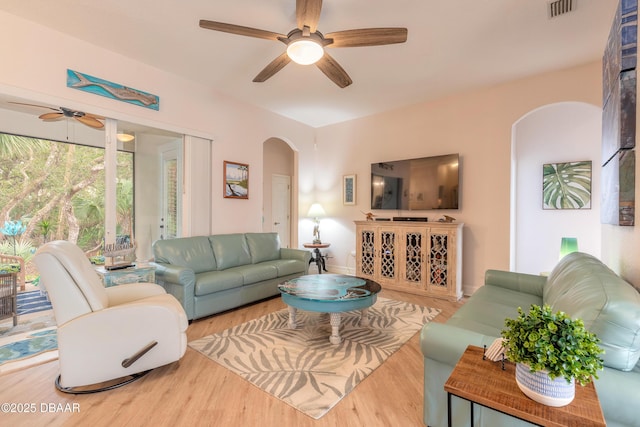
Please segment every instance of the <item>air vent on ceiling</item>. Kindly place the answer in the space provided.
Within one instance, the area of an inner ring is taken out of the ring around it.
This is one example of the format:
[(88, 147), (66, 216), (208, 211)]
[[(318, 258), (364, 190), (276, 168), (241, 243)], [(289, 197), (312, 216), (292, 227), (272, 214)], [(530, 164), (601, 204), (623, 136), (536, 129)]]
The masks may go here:
[(548, 3), (549, 18), (553, 18), (573, 11), (575, 9), (577, 0), (555, 0), (557, 1), (552, 1)]

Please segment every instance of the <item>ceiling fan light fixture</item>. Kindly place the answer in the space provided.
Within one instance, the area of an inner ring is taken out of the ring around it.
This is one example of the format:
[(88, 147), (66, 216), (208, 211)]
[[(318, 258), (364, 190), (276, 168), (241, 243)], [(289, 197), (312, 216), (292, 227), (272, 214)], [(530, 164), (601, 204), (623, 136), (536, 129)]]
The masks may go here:
[[(210, 30), (250, 37), (276, 41), (283, 43), (287, 46), (287, 50), (273, 60), (254, 77), (253, 82), (259, 83), (264, 82), (281, 70), (292, 61), (304, 65), (316, 64), (322, 73), (340, 88), (344, 88), (353, 83), (348, 74), (330, 54), (324, 52), (324, 47), (361, 47), (386, 45), (406, 42), (408, 32), (407, 28), (384, 27), (352, 29), (328, 33), (326, 38), (318, 29), (318, 23), (321, 13), (323, 0), (297, 0), (295, 9), (296, 27), (286, 35), (254, 28), (214, 21), (200, 20), (200, 27)], [(576, 0), (561, 0), (565, 1), (578, 1)]]
[(126, 133), (117, 133), (116, 137), (118, 141), (123, 142), (129, 142), (136, 138), (134, 137), (136, 136)]
[(324, 54), (324, 49), (320, 44), (313, 40), (306, 38), (296, 40), (290, 43), (287, 48), (287, 55), (295, 62), (302, 65), (308, 65), (313, 64), (322, 58)]

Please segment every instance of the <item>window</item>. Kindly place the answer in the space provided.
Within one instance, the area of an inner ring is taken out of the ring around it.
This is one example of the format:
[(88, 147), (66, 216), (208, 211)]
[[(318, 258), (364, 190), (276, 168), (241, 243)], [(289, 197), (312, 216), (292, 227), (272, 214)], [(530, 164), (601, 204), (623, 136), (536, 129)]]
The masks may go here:
[[(101, 148), (32, 138), (0, 133), (0, 222), (4, 223), (4, 219), (21, 220), (26, 226), (26, 231), (22, 236), (23, 244), (34, 248), (49, 240), (62, 239), (74, 242), (87, 252), (97, 251), (101, 249), (104, 237), (104, 196), (105, 192), (104, 157), (105, 150)], [(119, 151), (117, 157), (117, 234), (133, 235), (134, 213), (133, 163), (135, 155), (131, 152)]]

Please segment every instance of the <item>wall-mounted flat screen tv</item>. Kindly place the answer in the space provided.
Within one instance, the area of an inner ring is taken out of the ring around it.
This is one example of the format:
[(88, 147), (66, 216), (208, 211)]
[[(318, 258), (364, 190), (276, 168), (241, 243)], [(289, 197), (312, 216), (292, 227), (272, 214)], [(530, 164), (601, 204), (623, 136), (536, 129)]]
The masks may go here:
[(371, 209), (414, 210), (459, 209), (459, 154), (444, 155), (394, 161), (380, 162), (371, 164)]

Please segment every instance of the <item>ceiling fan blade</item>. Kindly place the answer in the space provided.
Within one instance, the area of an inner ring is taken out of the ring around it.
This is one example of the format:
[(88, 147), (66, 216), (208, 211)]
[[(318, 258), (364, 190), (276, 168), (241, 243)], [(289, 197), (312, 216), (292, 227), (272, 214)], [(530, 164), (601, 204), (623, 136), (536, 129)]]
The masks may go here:
[(383, 45), (401, 43), (406, 43), (408, 31), (406, 28), (370, 28), (366, 29), (359, 29), (340, 31), (324, 35), (326, 39), (333, 39), (333, 43), (326, 47), (357, 47)]
[(270, 78), (287, 65), (291, 60), (286, 51), (279, 56), (265, 67), (253, 80), (253, 82), (263, 82)]
[(84, 113), (85, 116), (96, 119), (101, 120), (105, 120), (105, 117), (98, 115), (90, 113)]
[(336, 60), (325, 52), (323, 56), (316, 64), (319, 69), (330, 79), (337, 85), (341, 88), (344, 88), (352, 83), (351, 79), (344, 69), (340, 66)]
[(251, 37), (273, 40), (278, 41), (280, 36), (286, 38), (286, 36), (278, 33), (237, 25), (205, 20), (200, 20), (199, 25), (203, 28), (216, 31)]
[(84, 124), (88, 126), (96, 129), (100, 129), (104, 127), (104, 124), (95, 118), (85, 114), (86, 115), (80, 116), (74, 116), (75, 119)]
[(53, 111), (59, 111), (59, 109), (51, 107), (41, 105), (26, 103), (10, 101), (7, 102), (9, 103), (18, 105), (31, 106), (41, 108), (49, 109)]
[(310, 28), (310, 33), (313, 33), (317, 31), (317, 25), (320, 17), (322, 5), (322, 0), (296, 0), (296, 10), (297, 26), (301, 31), (305, 25)]
[(45, 120), (55, 120), (65, 116), (64, 115), (62, 112), (58, 112), (56, 113), (45, 113), (39, 116), (40, 119)]

